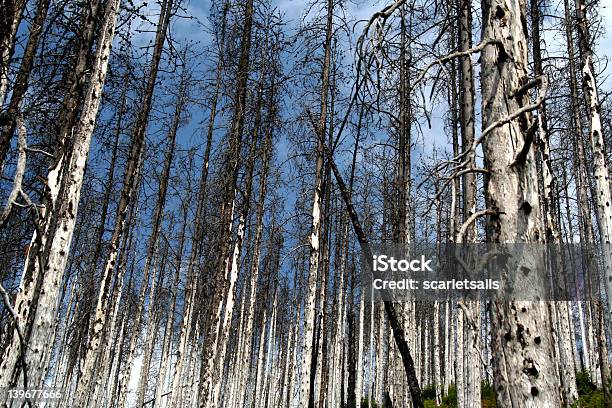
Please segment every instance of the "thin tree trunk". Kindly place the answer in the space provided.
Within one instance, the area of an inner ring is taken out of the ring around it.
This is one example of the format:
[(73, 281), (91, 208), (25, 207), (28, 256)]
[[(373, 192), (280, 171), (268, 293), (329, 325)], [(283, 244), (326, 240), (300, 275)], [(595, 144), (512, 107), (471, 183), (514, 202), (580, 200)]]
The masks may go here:
[[(229, 9), (229, 3), (225, 2), (223, 6), (219, 48), (220, 52), (217, 63), (215, 85), (212, 99), (211, 110), (207, 128), (206, 143), (198, 188), (196, 213), (194, 231), (191, 241), (191, 247), (187, 270), (187, 280), (184, 297), (183, 317), (180, 330), (178, 352), (174, 371), (172, 376), (171, 387), (170, 405), (179, 405), (182, 389), (184, 360), (186, 356), (186, 349), (192, 330), (194, 306), (194, 301), (197, 291), (197, 278), (194, 272), (200, 254), (206, 209), (207, 187), (212, 141), (220, 92), (223, 64), (223, 54), (225, 45), (227, 14)], [(200, 377), (200, 385), (204, 378)]]
[(13, 54), (18, 30), (24, 12), (27, 4), (27, 0), (2, 0), (0, 3), (0, 8), (2, 12), (0, 20), (0, 105), (4, 104), (5, 99), (8, 89), (10, 60)]
[[(578, 207), (580, 231), (580, 238), (583, 266), (588, 265), (594, 252), (595, 241), (592, 223), (590, 203), (592, 202), (589, 197), (588, 190), (587, 164), (583, 136), (583, 130), (578, 93), (577, 72), (575, 61), (575, 52), (572, 31), (574, 20), (571, 15), (569, 0), (564, 0), (565, 20), (565, 29), (568, 58), (570, 94), (570, 99), (574, 131), (574, 147), (577, 154), (573, 161), (576, 172), (576, 178), (578, 194)], [(593, 324), (588, 323), (588, 336), (583, 344), (588, 371), (597, 384), (596, 364), (594, 360), (595, 352), (594, 331)], [(593, 293), (590, 284), (591, 280), (587, 279), (588, 298), (592, 299)], [(586, 308), (585, 315), (589, 317), (593, 302), (585, 303)], [(587, 352), (590, 347), (591, 353)]]
[[(183, 72), (180, 82), (172, 123), (167, 136), (168, 144), (164, 160), (163, 168), (160, 178), (160, 183), (157, 195), (158, 199), (154, 210), (152, 230), (148, 244), (148, 250), (143, 271), (143, 283), (138, 304), (134, 323), (137, 327), (142, 319), (144, 305), (147, 289), (148, 276), (150, 271), (151, 263), (157, 248), (157, 244), (165, 205), (171, 168), (176, 147), (176, 139), (181, 120), (187, 101), (187, 88), (188, 74)], [(142, 372), (139, 383), (137, 398), (137, 407), (142, 407), (144, 400), (144, 384), (148, 375), (150, 360), (145, 357), (141, 371)], [(131, 366), (139, 330), (135, 329), (130, 340), (130, 348), (128, 352), (127, 364)], [(147, 335), (150, 340), (153, 336), (149, 330), (157, 329), (156, 325), (149, 324), (156, 320), (152, 315), (149, 320)], [(153, 305), (156, 297), (151, 289), (150, 303)], [(154, 312), (154, 306), (151, 306), (150, 312)], [(159, 273), (163, 275), (163, 270), (159, 269)], [(153, 344), (147, 343), (148, 348)]]
[[(554, 212), (556, 205), (556, 185), (550, 158), (549, 136), (546, 101), (542, 101), (538, 109), (538, 123), (539, 139), (537, 144), (543, 166), (541, 170), (543, 182), (543, 198), (542, 206), (546, 231), (547, 242), (560, 243), (559, 227), (556, 222), (557, 218)], [(578, 397), (576, 382), (574, 360), (571, 334), (569, 325), (568, 314), (569, 307), (566, 302), (559, 302), (554, 305), (558, 315), (552, 314), (553, 320), (558, 326), (557, 342), (560, 354), (559, 361), (560, 374), (564, 390), (565, 404), (572, 404)], [(542, 66), (540, 35), (540, 7), (537, 0), (531, 0), (532, 36), (532, 42), (534, 65), (534, 72), (536, 76), (545, 75)], [(560, 267), (564, 270), (564, 260), (560, 259)]]
[[(601, 241), (605, 288), (608, 300), (608, 311), (612, 310), (612, 197), (610, 189), (610, 179), (606, 162), (606, 146), (601, 123), (599, 94), (593, 68), (593, 54), (587, 17), (586, 5), (584, 0), (576, 0), (576, 12), (582, 76), (582, 85), (588, 116), (590, 120), (589, 137), (591, 144), (596, 192), (595, 199), (600, 241)], [(601, 381), (604, 395), (604, 404), (608, 407), (612, 406), (612, 399), (608, 382), (610, 378), (610, 371), (608, 360), (602, 306), (596, 305), (599, 310), (596, 317), (599, 321), (598, 337), (599, 337)]]
[(227, 289), (233, 290), (229, 283), (227, 274), (232, 268), (231, 240), (232, 236), (233, 216), (236, 198), (236, 190), (245, 116), (247, 89), (247, 82), (249, 74), (251, 41), (254, 9), (252, 0), (248, 0), (245, 6), (245, 16), (243, 26), (237, 75), (236, 95), (234, 101), (234, 111), (229, 134), (228, 159), (225, 169), (226, 182), (223, 188), (220, 221), (221, 231), (220, 238), (219, 261), (215, 271), (212, 286), (213, 293), (211, 305), (212, 314), (209, 319), (205, 338), (207, 343), (204, 348), (202, 377), (205, 383), (201, 384), (201, 397), (200, 406), (207, 407), (214, 395), (216, 383), (214, 370), (220, 330), (222, 326), (221, 315), (224, 295)]
[(299, 408), (307, 408), (314, 392), (311, 388), (311, 377), (313, 354), (313, 346), (312, 341), (314, 337), (316, 293), (319, 270), (321, 223), (322, 218), (321, 209), (324, 158), (323, 145), (325, 139), (327, 119), (327, 104), (329, 85), (331, 50), (331, 43), (333, 32), (333, 12), (334, 6), (332, 0), (327, 0), (327, 13), (321, 86), (320, 113), (316, 131), (317, 144), (312, 215), (312, 222), (310, 240), (310, 263), (307, 286), (307, 293), (305, 303), (303, 345), (301, 367), (301, 381), (299, 403)]
[[(9, 104), (4, 114), (7, 119), (6, 123), (0, 128), (0, 169), (3, 168), (10, 145), (12, 136), (15, 130), (17, 116), (19, 113), (20, 107), (28, 87), (28, 81), (32, 68), (38, 46), (39, 40), (47, 14), (49, 8), (50, 0), (39, 0), (36, 11), (35, 17), (30, 28), (28, 41), (24, 51), (20, 67), (15, 79)], [(0, 105), (3, 104), (8, 82), (4, 72), (0, 72)], [(0, 45), (0, 59), (4, 53), (4, 48)], [(5, 71), (5, 66), (3, 62), (1, 71)], [(24, 4), (27, 2), (22, 0), (18, 2)], [(13, 0), (5, 0), (10, 3)]]
[[(142, 162), (145, 139), (145, 133), (152, 104), (153, 94), (163, 47), (171, 13), (172, 5), (172, 0), (164, 0), (157, 28), (154, 51), (149, 74), (142, 103), (132, 136), (132, 144), (130, 148), (127, 167), (125, 172), (122, 192), (118, 206), (113, 233), (109, 244), (110, 248), (106, 258), (94, 319), (94, 324), (90, 338), (77, 390), (76, 405), (83, 406), (86, 402), (93, 373), (98, 354), (102, 333), (108, 317), (110, 286), (118, 255), (119, 243), (124, 232), (127, 212), (136, 190), (138, 176)], [(129, 378), (130, 366), (126, 367), (127, 374), (124, 378), (124, 385), (120, 387), (121, 391), (119, 399), (120, 407), (124, 404), (127, 385), (125, 381)], [(122, 282), (123, 276), (116, 275), (115, 282)], [(138, 321), (133, 330), (137, 332)]]
[(170, 351), (170, 347), (172, 343), (172, 330), (174, 325), (178, 291), (178, 286), (180, 282), (181, 267), (183, 256), (188, 213), (185, 207), (179, 238), (179, 242), (175, 262), (175, 274), (173, 284), (171, 306), (166, 321), (163, 340), (162, 350), (160, 358), (160, 366), (156, 383), (153, 405), (160, 407), (162, 403), (163, 388), (165, 384), (167, 371), (171, 358)]
[(241, 212), (237, 230), (237, 234), (233, 250), (231, 254), (231, 259), (227, 259), (225, 263), (230, 269), (225, 271), (226, 276), (229, 276), (229, 285), (224, 303), (224, 314), (220, 330), (220, 338), (217, 344), (216, 359), (212, 388), (213, 391), (211, 405), (216, 406), (218, 405), (221, 388), (222, 378), (220, 378), (225, 364), (225, 359), (229, 337), (229, 331), (231, 326), (235, 302), (235, 287), (238, 277), (243, 246), (246, 224), (250, 212), (252, 188), (253, 184), (253, 175), (256, 158), (256, 148), (258, 144), (260, 127), (261, 105), (261, 97), (257, 104), (256, 111), (255, 126), (250, 144), (249, 152), (247, 160), (246, 179), (246, 183)]
[[(458, 349), (457, 364), (458, 368), (457, 385), (458, 407), (463, 408), (475, 408), (481, 406), (480, 385), (480, 344), (477, 329), (480, 323), (468, 324), (463, 314), (464, 312), (462, 308), (458, 313), (457, 329), (458, 337)], [(460, 76), (461, 80), (460, 93), (461, 97), (460, 110), (460, 124), (463, 149), (467, 150), (472, 146), (474, 139), (474, 99), (475, 95), (473, 70), (471, 55), (467, 54), (460, 57)], [(459, 51), (465, 52), (472, 47), (472, 27), (471, 0), (459, 0)], [(467, 221), (476, 211), (476, 173), (468, 172), (463, 176), (463, 202), (464, 206), (463, 221)], [(477, 232), (475, 223), (471, 223), (467, 229), (465, 236), (465, 242), (474, 242)], [(468, 302), (466, 306), (474, 318), (479, 319), (480, 313), (480, 302)], [(475, 154), (469, 154), (466, 167), (470, 169), (475, 167)]]
[[(246, 319), (246, 325), (244, 333), (244, 344), (242, 348), (242, 355), (239, 361), (251, 361), (251, 356), (254, 320), (257, 291), (257, 284), (259, 277), (259, 266), (261, 254), (261, 244), (263, 232), (263, 219), (266, 209), (265, 202), (267, 194), (268, 182), (268, 175), (270, 168), (270, 160), (272, 152), (273, 122), (276, 110), (274, 106), (275, 102), (275, 92), (274, 85), (272, 85), (268, 109), (269, 113), (266, 122), (268, 127), (266, 133), (263, 148), (262, 166), (259, 187), (259, 194), (257, 208), (257, 212), (255, 218), (255, 233), (252, 256), (253, 259), (251, 265), (248, 304)], [(246, 385), (249, 370), (245, 370), (240, 376), (238, 391), (241, 400), (245, 401)]]
[(164, 278), (167, 258), (168, 246), (167, 243), (162, 253), (161, 258), (158, 262), (158, 276), (152, 278), (151, 294), (150, 301), (151, 305), (149, 318), (147, 322), (146, 337), (146, 341), (143, 350), (142, 357), (143, 361), (139, 377), (137, 389), (137, 407), (143, 407), (145, 395), (147, 391), (149, 372), (155, 344), (157, 340), (160, 319), (160, 315), (159, 292), (164, 282)]

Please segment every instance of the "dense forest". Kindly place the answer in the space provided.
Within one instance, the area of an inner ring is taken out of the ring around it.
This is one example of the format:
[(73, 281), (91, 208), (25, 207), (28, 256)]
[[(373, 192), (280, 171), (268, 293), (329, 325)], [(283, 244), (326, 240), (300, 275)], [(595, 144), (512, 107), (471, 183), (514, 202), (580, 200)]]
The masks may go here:
[[(612, 407), (610, 361), (612, 310), (612, 92), (606, 51), (612, 53), (612, 42), (606, 36), (606, 1), (566, 0), (80, 0), (0, 0), (0, 402), (1, 406), (118, 407), (339, 407), (536, 407)], [(409, 299), (402, 301), (372, 297), (365, 273), (374, 243), (453, 245), (484, 244), (572, 245), (580, 250), (555, 261), (582, 269), (580, 290), (569, 299)]]

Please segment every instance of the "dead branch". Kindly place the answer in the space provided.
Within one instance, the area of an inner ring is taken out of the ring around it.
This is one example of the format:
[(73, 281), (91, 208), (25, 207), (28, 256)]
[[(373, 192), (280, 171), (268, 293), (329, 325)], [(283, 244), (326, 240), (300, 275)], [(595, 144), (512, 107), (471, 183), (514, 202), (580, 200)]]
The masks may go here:
[(488, 215), (495, 215), (499, 213), (495, 210), (491, 209), (486, 209), (474, 213), (463, 223), (458, 232), (456, 242), (458, 243), (462, 243), (466, 232), (470, 225), (472, 224), (480, 217)]
[(452, 59), (461, 57), (473, 54), (482, 51), (486, 46), (490, 45), (495, 44), (503, 46), (500, 41), (492, 39), (487, 39), (489, 40), (484, 40), (475, 46), (467, 50), (454, 52), (446, 55), (429, 63), (421, 72), (419, 76), (414, 83), (414, 87), (422, 81), (429, 70), (431, 68), (436, 65), (442, 64)]
[[(508, 123), (525, 113), (538, 109), (545, 99), (547, 94), (547, 81), (545, 76), (541, 76), (540, 80), (542, 84), (538, 97), (535, 103), (526, 105), (522, 107), (516, 111), (505, 117), (493, 123), (486, 128), (482, 133), (479, 139), (475, 143), (479, 144), (491, 131)], [(518, 90), (513, 92), (512, 92), (510, 96), (513, 97), (517, 94)], [(522, 86), (519, 90), (523, 88)]]

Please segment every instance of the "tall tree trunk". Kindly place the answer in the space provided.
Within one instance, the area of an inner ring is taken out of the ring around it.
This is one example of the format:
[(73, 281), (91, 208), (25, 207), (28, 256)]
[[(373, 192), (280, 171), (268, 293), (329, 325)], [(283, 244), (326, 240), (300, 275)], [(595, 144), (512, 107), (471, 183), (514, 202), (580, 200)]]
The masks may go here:
[[(137, 182), (141, 166), (145, 140), (145, 134), (152, 105), (153, 93), (162, 52), (170, 17), (172, 10), (172, 0), (165, 0), (162, 7), (157, 28), (152, 60), (140, 111), (137, 118), (132, 135), (132, 142), (129, 153), (127, 166), (124, 176), (123, 187), (117, 210), (114, 229), (109, 244), (110, 248), (106, 258), (94, 318), (94, 322), (81, 372), (75, 402), (78, 407), (86, 404), (90, 385), (96, 363), (103, 330), (106, 325), (111, 299), (109, 299), (111, 283), (113, 279), (113, 271), (117, 270), (116, 265), (120, 241), (125, 229), (126, 216), (137, 187)], [(125, 400), (126, 383), (120, 389), (119, 405), (122, 406)], [(123, 276), (116, 274), (115, 281), (120, 284), (123, 280)], [(129, 376), (130, 366), (126, 368), (128, 375), (124, 377), (124, 383)], [(133, 329), (137, 331), (137, 326)]]
[[(224, 272), (226, 276), (229, 276), (229, 285), (226, 289), (226, 298), (224, 302), (224, 314), (219, 333), (220, 337), (217, 345), (215, 366), (213, 371), (212, 398), (208, 405), (217, 406), (219, 399), (221, 388), (223, 368), (225, 365), (225, 359), (235, 303), (235, 288), (238, 278), (242, 254), (246, 224), (249, 217), (251, 204), (251, 198), (253, 183), (253, 176), (256, 159), (256, 148), (258, 145), (261, 122), (261, 114), (262, 96), (260, 87), (260, 96), (255, 108), (256, 109), (252, 139), (249, 140), (250, 144), (246, 167), (246, 172), (245, 176), (246, 182), (240, 216), (237, 228), (237, 232), (232, 253), (228, 254), (228, 258), (225, 263), (230, 268)], [(262, 87), (263, 85), (263, 71), (262, 73)]]
[[(468, 302), (466, 306), (473, 318), (479, 320), (470, 325), (466, 320), (463, 309), (458, 310), (457, 330), (458, 336), (458, 349), (457, 364), (458, 368), (457, 385), (458, 407), (463, 408), (475, 408), (481, 406), (480, 387), (480, 336), (478, 332), (480, 316), (480, 302)], [(467, 152), (474, 142), (475, 115), (474, 110), (474, 99), (475, 95), (473, 70), (471, 55), (467, 54), (462, 56), (460, 60), (461, 95), (460, 112), (460, 124), (463, 150)], [(472, 27), (471, 0), (459, 0), (459, 51), (466, 52), (472, 47)], [(463, 175), (463, 222), (467, 221), (476, 211), (476, 173), (468, 172)], [(468, 226), (465, 236), (465, 242), (474, 242), (476, 238), (476, 222)], [(475, 168), (475, 154), (469, 154), (467, 162), (467, 169)]]
[(254, 9), (252, 0), (248, 0), (245, 6), (245, 11), (240, 50), (240, 57), (237, 72), (237, 82), (233, 110), (233, 116), (229, 133), (229, 142), (227, 150), (227, 161), (224, 172), (226, 179), (223, 187), (220, 222), (221, 231), (220, 236), (219, 262), (215, 269), (212, 287), (213, 293), (211, 305), (211, 314), (206, 331), (206, 344), (204, 348), (202, 377), (204, 382), (201, 386), (200, 406), (206, 407), (211, 400), (215, 386), (214, 377), (219, 373), (213, 373), (221, 325), (221, 314), (223, 303), (223, 298), (229, 286), (226, 273), (230, 271), (232, 258), (231, 248), (233, 217), (236, 198), (236, 191), (245, 116), (247, 91), (247, 83), (249, 74), (251, 41)]
[[(164, 160), (163, 168), (160, 178), (160, 183), (157, 196), (158, 197), (154, 211), (152, 230), (149, 238), (147, 254), (143, 271), (143, 282), (134, 322), (137, 327), (142, 318), (144, 305), (147, 289), (148, 276), (150, 272), (151, 264), (152, 260), (155, 255), (165, 205), (171, 168), (175, 151), (177, 134), (187, 102), (188, 73), (184, 67), (178, 90), (173, 119), (167, 136), (168, 144)], [(148, 376), (150, 360), (146, 358), (147, 353), (145, 351), (145, 358), (141, 369), (140, 386), (138, 387), (137, 402), (137, 407), (142, 407), (144, 400), (144, 384)], [(130, 340), (130, 348), (128, 352), (127, 364), (131, 366), (139, 331), (135, 328)], [(157, 330), (157, 326), (150, 323), (156, 321), (152, 315), (148, 321), (147, 329), (146, 333), (149, 339), (155, 336), (149, 330)], [(155, 296), (151, 290), (150, 304), (153, 305), (155, 301)], [(158, 273), (163, 274), (163, 270), (158, 267)], [(154, 305), (149, 308), (152, 314), (154, 310)], [(150, 348), (153, 344), (147, 343)]]
[[(94, 1), (89, 6), (82, 25), (82, 37), (69, 91), (64, 101), (57, 141), (58, 149), (54, 164), (50, 167), (44, 201), (45, 210), (37, 215), (36, 228), (25, 263), (20, 290), (15, 302), (19, 317), (18, 325), (28, 322), (27, 350), (21, 350), (20, 337), (16, 329), (11, 344), (6, 349), (0, 369), (0, 386), (16, 385), (19, 378), (28, 379), (30, 386), (40, 386), (47, 371), (51, 352), (48, 340), (52, 335), (57, 307), (57, 300), (72, 239), (88, 153), (104, 85), (118, 10), (118, 0), (107, 3), (102, 24), (91, 77), (84, 93), (84, 100), (78, 123), (75, 123), (77, 103), (84, 84), (81, 77), (87, 64), (94, 35), (98, 3)], [(20, 375), (16, 365), (18, 358), (25, 354), (26, 363)], [(70, 144), (63, 144), (69, 134), (72, 139)], [(35, 298), (37, 304), (30, 304)]]
[(331, 51), (331, 43), (333, 32), (333, 13), (334, 5), (332, 0), (327, 0), (327, 13), (321, 86), (320, 113), (316, 131), (317, 144), (312, 215), (312, 222), (310, 240), (310, 263), (307, 286), (307, 293), (305, 302), (303, 346), (301, 366), (301, 379), (299, 403), (299, 408), (307, 408), (314, 392), (311, 388), (311, 376), (313, 353), (313, 347), (312, 340), (314, 336), (316, 296), (319, 270), (322, 209), (321, 201), (322, 195), (324, 154), (323, 147), (325, 141), (327, 118), (327, 103), (329, 86)]
[[(592, 155), (596, 192), (594, 200), (597, 208), (596, 212), (598, 223), (604, 274), (603, 274), (608, 301), (608, 314), (612, 309), (612, 195), (610, 189), (610, 179), (606, 162), (606, 147), (600, 115), (600, 104), (597, 84), (593, 68), (593, 53), (587, 17), (586, 3), (582, 0), (575, 0), (582, 78), (583, 95), (585, 99), (588, 116), (590, 120), (589, 133)], [(598, 332), (600, 352), (600, 362), (601, 377), (605, 405), (608, 407), (612, 406), (612, 399), (608, 382), (610, 378), (610, 370), (608, 360), (604, 326), (602, 305), (595, 305), (599, 310), (596, 317), (598, 321)]]
[[(273, 122), (276, 115), (275, 100), (275, 89), (273, 83), (268, 103), (268, 117), (266, 121), (267, 126), (263, 149), (262, 166), (259, 187), (259, 193), (256, 216), (255, 217), (255, 234), (253, 247), (251, 269), (249, 274), (250, 278), (246, 325), (244, 333), (244, 344), (242, 348), (242, 355), (239, 361), (251, 361), (251, 356), (255, 311), (257, 292), (257, 285), (259, 277), (262, 238), (263, 232), (263, 219), (266, 209), (265, 202), (267, 194), (268, 184), (268, 175), (270, 168), (270, 160), (272, 152)], [(239, 385), (238, 389), (240, 398), (243, 402), (246, 398), (246, 383), (248, 375), (248, 370), (244, 370), (240, 375)]]
[[(578, 214), (581, 251), (583, 255), (581, 260), (584, 266), (588, 265), (594, 254), (595, 241), (592, 222), (590, 205), (591, 201), (588, 190), (587, 164), (583, 134), (583, 130), (578, 92), (577, 74), (575, 52), (573, 38), (573, 32), (574, 20), (571, 14), (569, 0), (564, 0), (565, 22), (564, 21), (568, 58), (570, 94), (570, 104), (572, 112), (573, 126), (573, 147), (577, 153), (573, 159), (576, 178), (578, 197)], [(594, 333), (593, 324), (588, 324), (588, 336), (583, 344), (587, 369), (592, 378), (596, 379), (596, 364), (593, 358), (595, 354)], [(586, 299), (593, 299), (593, 294), (590, 283), (592, 279), (587, 279), (587, 288), (589, 292)], [(591, 307), (595, 304), (589, 301), (586, 305), (585, 315), (589, 318)], [(600, 355), (603, 350), (600, 348)], [(591, 349), (590, 354), (587, 349)]]
[[(483, 39), (499, 41), (485, 47), (481, 56), (481, 82), (483, 98), (483, 132), (488, 132), (482, 142), (486, 168), (491, 172), (486, 187), (487, 204), (494, 213), (488, 220), (491, 241), (500, 243), (543, 242), (545, 232), (540, 208), (535, 156), (530, 144), (538, 124), (533, 124), (529, 111), (515, 117), (510, 117), (529, 104), (528, 95), (520, 88), (529, 82), (527, 75), (527, 36), (525, 2), (506, 3), (496, 0), (486, 0), (483, 5)], [(511, 300), (507, 302), (495, 301), (493, 313), (493, 352), (494, 380), (498, 398), (498, 404), (502, 407), (525, 406), (561, 406), (558, 373), (555, 366), (548, 309), (543, 303)], [(539, 253), (531, 261), (531, 265), (541, 271), (544, 267), (544, 257)], [(517, 265), (521, 266), (526, 259), (519, 259)], [(542, 282), (535, 281), (533, 285), (545, 286)]]
[[(216, 116), (220, 93), (225, 47), (227, 16), (229, 8), (229, 2), (224, 2), (223, 6), (220, 35), (219, 54), (216, 68), (215, 85), (211, 103), (211, 110), (207, 125), (206, 142), (197, 195), (197, 202), (194, 231), (191, 240), (191, 246), (187, 269), (187, 282), (185, 287), (184, 298), (183, 317), (180, 330), (178, 352), (174, 371), (172, 376), (171, 387), (170, 405), (180, 404), (182, 388), (184, 361), (186, 357), (186, 349), (191, 334), (194, 321), (194, 301), (198, 287), (198, 280), (195, 274), (196, 264), (199, 259), (203, 237), (203, 231), (206, 209), (207, 187), (210, 160)], [(201, 370), (200, 384), (203, 384), (203, 376), (205, 370)]]
[[(546, 101), (542, 101), (538, 109), (538, 130), (539, 134), (537, 146), (541, 157), (542, 166), (541, 171), (543, 182), (543, 189), (542, 206), (546, 231), (546, 242), (556, 243), (560, 242), (559, 228), (555, 211), (557, 205), (556, 194), (557, 190), (550, 157), (550, 149)], [(557, 341), (560, 354), (559, 359), (559, 367), (564, 393), (565, 404), (572, 404), (578, 397), (576, 386), (576, 380), (569, 314), (570, 306), (567, 302), (559, 302), (552, 305), (558, 314), (552, 314), (553, 324), (557, 324)], [(534, 65), (534, 73), (537, 77), (545, 74), (542, 65), (542, 56), (540, 34), (540, 8), (538, 0), (531, 0), (532, 36), (532, 42)], [(564, 259), (558, 259), (559, 266), (564, 270)], [(545, 91), (539, 87), (540, 92)]]

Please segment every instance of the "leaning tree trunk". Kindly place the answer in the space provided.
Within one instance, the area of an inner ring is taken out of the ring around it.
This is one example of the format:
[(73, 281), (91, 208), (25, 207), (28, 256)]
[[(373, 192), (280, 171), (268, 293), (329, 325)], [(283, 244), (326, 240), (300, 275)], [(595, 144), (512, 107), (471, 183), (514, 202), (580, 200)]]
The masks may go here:
[[(0, 386), (15, 385), (20, 377), (25, 378), (26, 370), (30, 386), (40, 386), (47, 371), (52, 347), (48, 340), (52, 337), (60, 287), (63, 277), (74, 229), (85, 168), (105, 80), (118, 11), (118, 0), (107, 3), (101, 28), (90, 81), (84, 92), (84, 100), (78, 123), (74, 121), (80, 93), (85, 85), (81, 78), (88, 62), (95, 29), (95, 18), (99, 5), (95, 1), (88, 6), (83, 22), (83, 33), (70, 88), (64, 102), (59, 130), (57, 140), (58, 150), (54, 164), (50, 168), (44, 202), (46, 210), (38, 214), (37, 225), (26, 261), (20, 290), (15, 302), (19, 318), (17, 325), (27, 322), (31, 328), (25, 351), (21, 349), (20, 335), (16, 328), (12, 342), (6, 349), (0, 369)], [(18, 359), (24, 355), (28, 365), (23, 367), (23, 376), (18, 371)], [(40, 289), (36, 305), (29, 304)], [(64, 143), (70, 134), (71, 143)]]
[[(24, 51), (20, 67), (15, 79), (15, 83), (12, 90), (10, 101), (5, 113), (6, 121), (0, 129), (0, 169), (3, 168), (7, 153), (10, 146), (13, 133), (15, 131), (16, 121), (23, 98), (28, 88), (28, 81), (32, 68), (38, 46), (40, 36), (49, 8), (50, 0), (39, 0), (37, 7), (36, 14), (30, 29), (28, 41)], [(4, 84), (0, 83), (0, 105), (2, 105), (4, 96), (6, 89), (2, 89)], [(4, 78), (0, 71), (0, 82)]]
[[(167, 29), (172, 10), (172, 0), (164, 0), (160, 15), (151, 65), (144, 95), (132, 136), (132, 144), (130, 148), (127, 167), (125, 172), (122, 192), (118, 206), (114, 229), (112, 234), (101, 281), (94, 318), (94, 323), (88, 343), (75, 398), (75, 406), (85, 406), (87, 402), (102, 335), (107, 319), (111, 302), (109, 298), (113, 273), (116, 269), (116, 261), (118, 256), (119, 244), (125, 228), (127, 213), (137, 187), (137, 182), (143, 154), (145, 139), (145, 133), (152, 104), (153, 93)], [(123, 406), (127, 384), (121, 387), (119, 405)], [(116, 284), (121, 284), (124, 277), (117, 274)], [(125, 369), (129, 373), (130, 367)], [(134, 327), (135, 332), (138, 327)]]
[[(385, 301), (384, 306), (388, 321), (393, 332), (393, 336), (404, 366), (410, 394), (414, 408), (424, 408), (421, 396), (421, 391), (418, 379), (416, 373), (413, 359), (405, 336), (403, 328), (396, 311), (393, 302)], [(332, 153), (326, 145), (323, 145), (324, 152), (328, 158), (333, 173), (353, 226), (362, 251), (366, 259), (373, 259), (372, 252), (366, 235), (362, 227), (357, 213), (352, 203), (350, 192), (346, 185), (338, 168), (333, 159)]]
[[(509, 244), (526, 242), (542, 244), (545, 232), (540, 207), (535, 156), (530, 144), (538, 125), (532, 123), (528, 94), (530, 82), (527, 75), (527, 51), (528, 47), (525, 6), (524, 1), (506, 2), (498, 0), (486, 0), (483, 4), (483, 39), (496, 42), (485, 47), (481, 56), (481, 76), (483, 124), (483, 149), (486, 167), (490, 172), (485, 192), (489, 209), (493, 213), (488, 220), (489, 235), (492, 242)], [(547, 307), (542, 302), (510, 301), (495, 301), (492, 319), (493, 327), (493, 355), (494, 379), (499, 407), (524, 406), (528, 407), (561, 406), (559, 380), (553, 357), (553, 347)], [(541, 254), (517, 260), (519, 267), (543, 269), (545, 260)], [(537, 280), (533, 283), (543, 289), (544, 283)]]
[[(13, 54), (18, 30), (20, 24), (27, 4), (27, 0), (2, 0), (0, 3), (0, 9), (2, 12), (0, 15), (0, 106), (4, 104), (5, 99), (8, 89), (10, 60)], [(41, 0), (42, 3), (47, 0)]]

